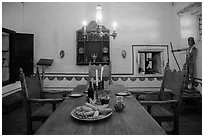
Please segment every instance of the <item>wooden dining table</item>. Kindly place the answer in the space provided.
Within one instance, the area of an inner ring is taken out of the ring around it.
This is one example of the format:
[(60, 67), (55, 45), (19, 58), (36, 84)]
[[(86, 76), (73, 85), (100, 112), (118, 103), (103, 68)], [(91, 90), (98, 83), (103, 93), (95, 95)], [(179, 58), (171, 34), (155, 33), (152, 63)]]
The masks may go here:
[[(114, 106), (115, 100), (116, 102), (116, 97), (115, 93), (127, 91), (125, 87), (121, 85), (111, 85), (107, 88), (110, 90), (110, 108), (112, 108), (112, 115), (104, 119), (93, 121), (84, 121), (76, 119), (71, 116), (71, 111), (75, 108), (79, 106), (84, 105), (87, 101), (87, 95), (85, 94), (81, 97), (75, 98), (67, 97), (56, 110), (45, 122), (37, 131), (35, 134), (38, 135), (165, 135), (165, 132), (160, 126), (151, 116), (140, 103), (136, 100), (132, 94), (122, 97), (125, 104), (125, 109), (120, 112), (115, 111)], [(72, 91), (81, 93), (87, 89), (86, 85), (79, 85)]]

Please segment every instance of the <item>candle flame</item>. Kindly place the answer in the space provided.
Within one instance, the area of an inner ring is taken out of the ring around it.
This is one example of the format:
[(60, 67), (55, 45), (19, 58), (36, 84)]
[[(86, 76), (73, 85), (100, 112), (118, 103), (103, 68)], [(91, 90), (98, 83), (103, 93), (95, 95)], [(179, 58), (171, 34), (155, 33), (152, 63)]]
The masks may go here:
[(115, 32), (117, 25), (117, 23), (115, 22), (113, 22), (113, 29)]
[(86, 26), (87, 24), (87, 22), (85, 21), (83, 21), (83, 26)]

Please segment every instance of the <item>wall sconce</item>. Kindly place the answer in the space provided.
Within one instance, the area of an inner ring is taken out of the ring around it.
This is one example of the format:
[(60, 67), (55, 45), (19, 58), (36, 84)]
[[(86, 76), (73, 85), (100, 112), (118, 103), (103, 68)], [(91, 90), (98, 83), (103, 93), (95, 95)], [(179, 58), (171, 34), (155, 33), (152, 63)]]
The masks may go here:
[[(104, 37), (102, 36), (106, 35), (114, 37), (112, 38), (115, 39), (117, 35), (116, 30), (117, 24), (115, 21), (113, 24), (113, 31), (112, 33), (102, 32), (102, 8), (99, 4), (96, 8), (96, 21), (97, 25), (96, 30), (97, 31), (91, 32), (98, 35), (101, 37)], [(83, 21), (83, 35), (85, 39), (87, 36), (87, 28), (86, 30), (87, 25), (86, 21)]]
[(125, 50), (122, 50), (121, 54), (123, 58), (126, 58), (127, 54)]
[(60, 58), (63, 58), (65, 54), (63, 49), (62, 51), (61, 49), (60, 54)]

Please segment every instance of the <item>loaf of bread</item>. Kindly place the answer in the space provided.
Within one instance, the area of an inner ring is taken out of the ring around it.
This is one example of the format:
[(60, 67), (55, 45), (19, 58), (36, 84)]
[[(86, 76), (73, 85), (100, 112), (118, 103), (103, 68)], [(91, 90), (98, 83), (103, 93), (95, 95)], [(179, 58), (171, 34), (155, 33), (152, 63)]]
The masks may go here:
[(86, 117), (93, 116), (94, 115), (94, 111), (87, 111), (89, 112), (84, 112), (84, 116), (88, 116)]
[(89, 103), (85, 103), (86, 106), (92, 108), (93, 110), (97, 110), (97, 107)]
[(88, 107), (84, 105), (82, 106), (81, 107), (82, 111), (88, 112), (93, 110), (92, 109), (91, 107)]
[(104, 109), (99, 109), (99, 114), (105, 115), (111, 112), (113, 110), (110, 108), (106, 108)]

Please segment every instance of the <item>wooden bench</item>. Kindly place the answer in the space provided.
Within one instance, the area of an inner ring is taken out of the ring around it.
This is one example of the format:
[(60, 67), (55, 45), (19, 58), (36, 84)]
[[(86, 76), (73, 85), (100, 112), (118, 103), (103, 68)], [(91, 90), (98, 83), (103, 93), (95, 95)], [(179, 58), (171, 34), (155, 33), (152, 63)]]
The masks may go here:
[(2, 87), (2, 112), (3, 114), (8, 113), (22, 105), (23, 99), (23, 95), (22, 97), (21, 90), (20, 81), (16, 81), (16, 82)]
[(22, 105), (23, 99), (21, 92), (21, 89), (20, 91), (10, 94), (4, 97), (2, 97), (2, 113), (5, 114), (6, 114), (19, 107)]

